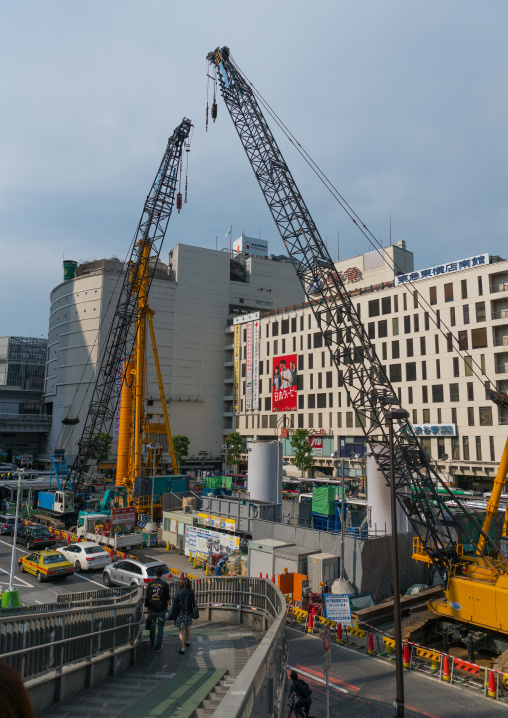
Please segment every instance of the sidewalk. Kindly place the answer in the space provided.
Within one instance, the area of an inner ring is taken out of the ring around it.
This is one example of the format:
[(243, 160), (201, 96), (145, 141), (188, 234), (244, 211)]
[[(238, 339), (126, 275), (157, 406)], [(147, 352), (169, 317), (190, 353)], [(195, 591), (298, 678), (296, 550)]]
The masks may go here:
[(77, 694), (74, 699), (55, 706), (40, 714), (39, 718), (95, 718), (99, 715), (109, 718), (169, 718), (176, 715), (180, 718), (188, 718), (223, 678), (227, 689), (246, 664), (264, 635), (242, 627), (200, 619), (194, 623), (191, 633), (191, 644), (183, 657), (177, 653), (179, 647), (178, 632), (173, 623), (165, 625), (163, 651), (156, 656), (148, 638), (148, 633), (144, 631), (136, 664), (115, 679), (108, 679), (100, 685)]

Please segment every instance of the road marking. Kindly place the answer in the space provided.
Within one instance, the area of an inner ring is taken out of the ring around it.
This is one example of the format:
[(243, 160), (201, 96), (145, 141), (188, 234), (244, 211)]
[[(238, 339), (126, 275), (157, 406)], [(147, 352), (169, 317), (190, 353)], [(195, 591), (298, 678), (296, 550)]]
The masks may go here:
[[(16, 585), (16, 582), (21, 582), (21, 585), (32, 588), (33, 586), (24, 579), (18, 576), (14, 576), (14, 585)], [(5, 574), (9, 576), (10, 576), (10, 571), (8, 571), (0, 567), (0, 571)], [(9, 582), (5, 583), (2, 581), (0, 581), (0, 585), (5, 585), (9, 585)]]
[(106, 588), (105, 587), (104, 583), (100, 583), (79, 573), (74, 572), (74, 576), (78, 578), (81, 578), (90, 582), (94, 583), (102, 588)]
[[(312, 674), (302, 670), (298, 669), (298, 675), (303, 675), (312, 680), (321, 684), (326, 685), (326, 680), (320, 678)], [(350, 692), (346, 689), (336, 685), (333, 681), (329, 681), (329, 687), (333, 689), (346, 694)], [(287, 665), (288, 670), (297, 670), (294, 666)]]

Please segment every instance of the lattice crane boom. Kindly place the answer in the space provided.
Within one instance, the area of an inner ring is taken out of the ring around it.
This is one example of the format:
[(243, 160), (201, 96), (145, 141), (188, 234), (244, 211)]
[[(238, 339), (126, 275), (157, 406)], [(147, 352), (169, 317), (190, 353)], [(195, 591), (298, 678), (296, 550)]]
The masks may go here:
[[(216, 69), (221, 93), (265, 199), (306, 295), (338, 372), (339, 378), (361, 423), (366, 440), (375, 454), (378, 466), (389, 484), (390, 478), (389, 436), (386, 416), (392, 405), (400, 403), (333, 262), (260, 108), (253, 89), (233, 60), (227, 46), (209, 52), (207, 59)], [(456, 501), (422, 448), (407, 418), (400, 418), (394, 441), (395, 487), (397, 499), (427, 551), (433, 565), (444, 578), (450, 567), (457, 559), (456, 542), (450, 524), (464, 530), (438, 493), (438, 486), (447, 489), (450, 498)], [(475, 518), (468, 515), (473, 524), (491, 545)]]

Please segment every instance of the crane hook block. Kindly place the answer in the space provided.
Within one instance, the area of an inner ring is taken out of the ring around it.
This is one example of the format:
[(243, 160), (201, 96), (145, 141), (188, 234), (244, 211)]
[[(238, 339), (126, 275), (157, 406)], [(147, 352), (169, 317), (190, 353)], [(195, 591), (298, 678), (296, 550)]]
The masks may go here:
[(214, 101), (211, 108), (211, 116), (214, 123), (217, 117), (217, 103)]
[(179, 213), (182, 208), (182, 193), (179, 192), (177, 195), (176, 204), (178, 212)]

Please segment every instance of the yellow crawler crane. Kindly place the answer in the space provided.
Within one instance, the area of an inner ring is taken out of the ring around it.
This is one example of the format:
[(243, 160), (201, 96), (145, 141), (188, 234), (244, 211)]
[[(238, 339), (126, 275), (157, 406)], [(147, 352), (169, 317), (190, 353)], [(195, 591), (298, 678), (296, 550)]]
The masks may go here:
[[(465, 640), (470, 660), (474, 660), (474, 650), (483, 648), (500, 655), (495, 665), (499, 670), (508, 671), (508, 559), (499, 551), (487, 550), (485, 536), (489, 534), (494, 518), (498, 515), (501, 495), (504, 488), (508, 469), (508, 443), (507, 439), (487, 507), (481, 534), (475, 551), (466, 553), (461, 543), (456, 546), (456, 561), (450, 564), (443, 598), (427, 602), (429, 613), (409, 619), (403, 626), (403, 638), (423, 641), (431, 634), (442, 633), (446, 645), (448, 637)], [(415, 537), (413, 544), (413, 559), (432, 565), (432, 561), (421, 540)], [(508, 506), (504, 515), (502, 538), (507, 538), (508, 522)], [(432, 625), (436, 616), (443, 620), (439, 626)]]

